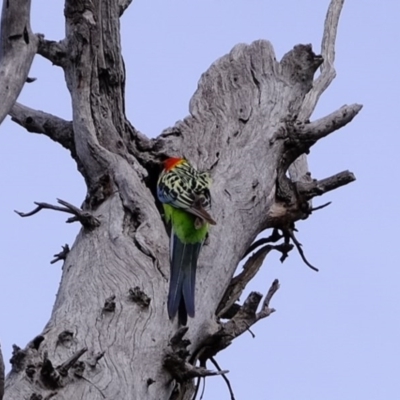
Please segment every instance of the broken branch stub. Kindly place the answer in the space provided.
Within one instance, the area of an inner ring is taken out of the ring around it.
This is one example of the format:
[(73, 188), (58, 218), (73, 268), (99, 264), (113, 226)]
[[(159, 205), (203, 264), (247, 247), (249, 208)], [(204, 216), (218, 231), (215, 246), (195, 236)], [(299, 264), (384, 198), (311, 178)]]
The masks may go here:
[(54, 141), (60, 144), (65, 148), (71, 151), (71, 155), (75, 156), (75, 149), (73, 135), (73, 127), (72, 121), (68, 121), (48, 113), (30, 108), (17, 102), (14, 104), (9, 113), (11, 117), (12, 121), (23, 127), (29, 132), (43, 134), (47, 136)]

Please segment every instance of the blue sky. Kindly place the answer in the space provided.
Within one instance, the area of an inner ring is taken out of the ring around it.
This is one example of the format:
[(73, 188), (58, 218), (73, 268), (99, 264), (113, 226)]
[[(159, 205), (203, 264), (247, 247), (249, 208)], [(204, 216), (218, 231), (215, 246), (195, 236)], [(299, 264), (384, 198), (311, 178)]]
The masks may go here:
[[(298, 236), (310, 261), (321, 270), (317, 274), (306, 267), (294, 251), (284, 265), (280, 264), (278, 254), (271, 255), (249, 289), (265, 291), (276, 277), (282, 284), (272, 303), (277, 312), (254, 327), (255, 339), (247, 333), (216, 358), (223, 369), (231, 370), (229, 374), (237, 399), (300, 400), (400, 399), (400, 323), (400, 275), (397, 258), (400, 195), (397, 186), (399, 171), (397, 161), (400, 144), (398, 123), (400, 78), (398, 73), (399, 23), (400, 3), (388, 0), (363, 2), (347, 0), (340, 20), (336, 51), (337, 77), (323, 96), (312, 118), (318, 118), (333, 111), (344, 104), (361, 103), (365, 107), (352, 123), (314, 146), (309, 161), (314, 178), (322, 178), (348, 168), (355, 173), (358, 181), (314, 201), (316, 205), (332, 200), (332, 205), (298, 224)], [(123, 50), (127, 71), (127, 113), (134, 126), (149, 136), (155, 136), (188, 114), (188, 103), (200, 76), (214, 60), (228, 52), (235, 44), (263, 38), (272, 42), (279, 59), (297, 43), (312, 43), (315, 51), (319, 51), (324, 18), (329, 1), (325, 0), (206, 0), (198, 1), (170, 0), (135, 0), (122, 19)], [(0, 127), (0, 180), (2, 184), (0, 222), (3, 232), (0, 244), (0, 339), (6, 362), (10, 357), (12, 343), (23, 346), (42, 330), (50, 315), (61, 274), (61, 264), (49, 265), (51, 258), (66, 243), (72, 244), (80, 226), (65, 224), (66, 215), (46, 210), (28, 219), (19, 218), (12, 210), (31, 211), (34, 201), (55, 202), (56, 197), (80, 205), (85, 195), (85, 187), (74, 163), (65, 150), (45, 137), (28, 133), (8, 120)], [(18, 101), (28, 106), (46, 111), (67, 119), (71, 117), (70, 101), (61, 70), (37, 56), (30, 74), (39, 79), (25, 88)], [(32, 30), (45, 34), (48, 39), (57, 40), (64, 38), (63, 1), (43, 2), (32, 0)], [(205, 400), (230, 398), (221, 378), (215, 377), (207, 381)]]

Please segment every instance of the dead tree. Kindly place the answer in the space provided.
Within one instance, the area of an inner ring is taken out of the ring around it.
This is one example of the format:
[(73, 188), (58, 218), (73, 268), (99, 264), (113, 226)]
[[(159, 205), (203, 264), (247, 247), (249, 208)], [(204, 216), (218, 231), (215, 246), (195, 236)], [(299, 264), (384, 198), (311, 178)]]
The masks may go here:
[[(34, 211), (19, 214), (26, 217), (47, 208), (71, 214), (67, 222), (79, 222), (82, 228), (71, 248), (64, 246), (54, 261), (63, 260), (62, 280), (50, 320), (41, 333), (23, 349), (14, 346), (12, 369), (6, 380), (4, 399), (134, 399), (191, 399), (195, 390), (193, 378), (222, 373), (208, 369), (207, 360), (214, 361), (214, 356), (255, 323), (273, 312), (269, 302), (280, 285), (275, 280), (265, 296), (254, 291), (241, 303), (240, 296), (271, 250), (281, 251), (283, 260), (293, 246), (303, 251), (295, 236), (295, 221), (309, 217), (312, 211), (311, 199), (355, 180), (352, 173), (345, 171), (322, 180), (313, 180), (307, 168), (306, 155), (317, 141), (349, 123), (361, 109), (360, 105), (347, 105), (316, 121), (309, 121), (319, 97), (335, 76), (333, 64), (336, 31), (343, 0), (332, 0), (327, 15), (322, 43), (322, 55), (316, 55), (309, 45), (297, 45), (278, 62), (271, 44), (264, 40), (235, 46), (230, 53), (217, 60), (201, 77), (198, 88), (190, 101), (190, 115), (154, 139), (149, 139), (134, 128), (125, 116), (124, 101), (125, 74), (120, 43), (120, 18), (132, 0), (65, 0), (66, 36), (60, 43), (33, 34), (29, 27), (30, 0), (3, 1), (0, 72), (16, 67), (17, 74), (0, 74), (0, 94), (5, 101), (0, 104), (0, 117), (8, 113), (14, 121), (29, 131), (45, 134), (70, 152), (86, 182), (88, 195), (80, 208), (59, 199), (59, 205), (37, 202)], [(198, 269), (197, 292), (203, 294), (197, 303), (196, 316), (186, 328), (178, 328), (176, 321), (169, 321), (166, 310), (168, 279), (168, 237), (155, 196), (155, 187), (161, 159), (166, 156), (184, 156), (200, 169), (210, 171), (213, 178), (213, 215), (217, 221), (201, 254)], [(72, 101), (73, 121), (68, 121), (14, 102), (26, 78), (35, 52), (63, 69)], [(272, 236), (250, 247), (258, 233), (273, 227)], [(250, 249), (256, 251), (246, 262), (242, 271), (234, 277), (237, 266)], [(313, 80), (319, 67), (322, 74)]]

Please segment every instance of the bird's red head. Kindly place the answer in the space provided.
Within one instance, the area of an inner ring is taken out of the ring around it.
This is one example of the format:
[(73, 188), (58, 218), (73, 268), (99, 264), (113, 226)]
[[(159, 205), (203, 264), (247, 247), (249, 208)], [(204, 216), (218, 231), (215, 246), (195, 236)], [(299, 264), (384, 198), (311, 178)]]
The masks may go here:
[(168, 171), (185, 161), (183, 158), (178, 158), (172, 157), (167, 159), (163, 162), (164, 168), (167, 172)]

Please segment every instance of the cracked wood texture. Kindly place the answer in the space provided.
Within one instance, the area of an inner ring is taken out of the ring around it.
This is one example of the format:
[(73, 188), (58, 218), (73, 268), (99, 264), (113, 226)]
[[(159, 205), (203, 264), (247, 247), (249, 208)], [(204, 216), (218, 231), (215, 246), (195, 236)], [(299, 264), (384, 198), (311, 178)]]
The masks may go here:
[[(246, 249), (260, 232), (272, 226), (270, 211), (276, 204), (276, 184), (285, 147), (284, 135), (290, 135), (288, 128), (302, 108), (305, 97), (312, 87), (314, 74), (322, 61), (307, 45), (297, 45), (278, 62), (271, 44), (264, 40), (235, 46), (230, 53), (220, 58), (202, 75), (196, 92), (190, 101), (190, 115), (150, 141), (134, 129), (125, 116), (124, 103), (125, 71), (121, 54), (119, 17), (131, 1), (67, 0), (65, 4), (66, 32), (66, 54), (62, 66), (71, 96), (73, 112), (72, 127), (53, 120), (52, 129), (46, 133), (39, 121), (30, 124), (71, 150), (87, 185), (87, 196), (82, 207), (100, 220), (100, 226), (90, 230), (82, 228), (64, 262), (61, 282), (50, 320), (41, 334), (45, 340), (31, 342), (25, 350), (17, 351), (12, 370), (7, 378), (4, 399), (51, 398), (53, 393), (57, 400), (146, 399), (190, 399), (194, 392), (193, 384), (184, 385), (178, 398), (174, 392), (175, 382), (163, 365), (170, 339), (178, 330), (177, 321), (169, 322), (166, 309), (169, 269), (169, 240), (155, 197), (155, 186), (162, 156), (184, 156), (199, 169), (210, 171), (214, 181), (212, 188), (213, 205), (212, 213), (217, 223), (201, 253), (198, 267), (196, 317), (189, 320), (189, 330), (185, 337), (190, 340), (189, 350), (193, 355), (219, 328), (215, 312)], [(88, 349), (70, 371), (55, 369), (53, 375), (48, 372), (61, 365), (82, 349)], [(151, 300), (147, 306), (135, 302), (129, 294), (131, 289), (137, 287)], [(50, 115), (41, 113), (41, 118), (51, 119)], [(22, 106), (13, 112), (25, 112)]]
[(3, 3), (1, 20), (0, 57), (0, 125), (6, 116), (18, 97), (27, 78), (37, 47), (37, 37), (32, 33), (30, 25), (30, 0), (4, 0)]

